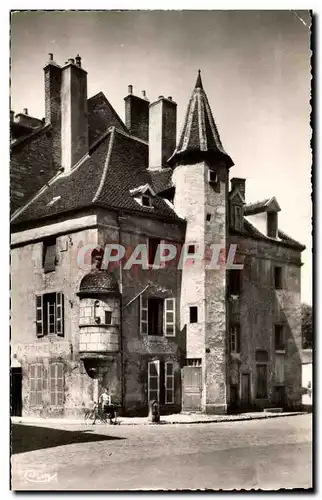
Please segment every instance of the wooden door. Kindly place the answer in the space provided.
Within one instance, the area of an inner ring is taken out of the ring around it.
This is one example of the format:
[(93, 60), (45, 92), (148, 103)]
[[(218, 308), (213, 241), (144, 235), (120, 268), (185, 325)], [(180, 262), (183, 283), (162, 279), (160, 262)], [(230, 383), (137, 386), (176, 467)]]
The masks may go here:
[(241, 403), (243, 407), (246, 407), (250, 405), (250, 375), (248, 374), (242, 374), (241, 377)]
[(182, 409), (185, 411), (201, 411), (202, 380), (201, 375), (202, 377), (201, 367), (189, 366), (185, 366), (182, 370), (182, 382), (183, 386), (182, 395)]

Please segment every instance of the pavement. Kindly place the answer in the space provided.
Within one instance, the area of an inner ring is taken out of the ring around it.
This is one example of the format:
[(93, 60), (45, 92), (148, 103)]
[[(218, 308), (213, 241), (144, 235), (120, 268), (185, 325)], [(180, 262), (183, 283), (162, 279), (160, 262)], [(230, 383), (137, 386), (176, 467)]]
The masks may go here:
[[(149, 425), (172, 424), (183, 424), (212, 423), (238, 421), (257, 420), (262, 419), (277, 418), (305, 414), (307, 412), (285, 412), (279, 413), (266, 411), (264, 412), (253, 412), (228, 415), (209, 415), (198, 413), (183, 413), (168, 415), (161, 415), (159, 424), (152, 423), (148, 417), (118, 417), (118, 423), (122, 425)], [(35, 424), (40, 425), (57, 424), (80, 425), (85, 424), (85, 420), (82, 418), (45, 418), (27, 417), (11, 417), (12, 423)], [(101, 425), (98, 421), (95, 425)]]
[(12, 423), (12, 449), (11, 462), (12, 488), (16, 491), (122, 491), (233, 490), (270, 490), (301, 488), (312, 490), (312, 414), (296, 415), (285, 418), (265, 418), (242, 421), (203, 422), (198, 425), (124, 425), (118, 426), (100, 425), (94, 426), (70, 425), (65, 422), (45, 424)]

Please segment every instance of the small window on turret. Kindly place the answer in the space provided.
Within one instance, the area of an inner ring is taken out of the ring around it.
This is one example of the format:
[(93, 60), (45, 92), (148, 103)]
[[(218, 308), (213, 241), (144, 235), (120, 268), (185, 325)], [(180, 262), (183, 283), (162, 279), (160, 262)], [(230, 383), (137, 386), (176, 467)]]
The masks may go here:
[(107, 325), (111, 325), (112, 323), (112, 312), (110, 311), (105, 311), (105, 324)]
[(207, 213), (206, 217), (206, 221), (209, 222), (211, 221), (211, 214), (209, 213)]
[(217, 183), (218, 181), (217, 173), (216, 172), (212, 170), (208, 170), (208, 182), (211, 183)]

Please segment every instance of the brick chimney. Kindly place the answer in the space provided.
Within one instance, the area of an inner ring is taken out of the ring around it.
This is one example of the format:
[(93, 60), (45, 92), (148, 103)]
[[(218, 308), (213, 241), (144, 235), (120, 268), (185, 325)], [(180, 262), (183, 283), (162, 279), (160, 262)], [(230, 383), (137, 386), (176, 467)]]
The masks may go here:
[(44, 69), (45, 91), (45, 123), (52, 125), (52, 155), (54, 168), (58, 170), (61, 166), (61, 67), (54, 61), (52, 52), (51, 54), (50, 52), (48, 61)]
[(69, 59), (61, 69), (61, 136), (62, 166), (67, 173), (88, 151), (88, 124), (87, 101), (87, 72), (81, 67), (81, 59), (78, 54), (75, 59)]
[(133, 86), (129, 84), (128, 89), (128, 95), (124, 98), (125, 104), (125, 123), (131, 134), (143, 140), (148, 141), (149, 119), (149, 101), (146, 96), (146, 92), (142, 90), (142, 96), (140, 97), (133, 95)]
[(232, 178), (231, 181), (231, 191), (233, 191), (237, 188), (245, 200), (245, 184), (246, 180), (242, 178)]
[(154, 170), (162, 168), (173, 153), (175, 149), (176, 145), (177, 105), (172, 99), (172, 97), (165, 98), (164, 96), (159, 96), (159, 98), (154, 102), (150, 104), (149, 111), (149, 169)]

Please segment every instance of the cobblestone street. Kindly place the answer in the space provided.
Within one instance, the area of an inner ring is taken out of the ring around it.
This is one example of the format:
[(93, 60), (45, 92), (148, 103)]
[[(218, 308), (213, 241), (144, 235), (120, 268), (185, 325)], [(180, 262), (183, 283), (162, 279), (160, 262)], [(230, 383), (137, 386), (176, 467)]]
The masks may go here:
[(312, 415), (298, 415), (289, 417), (248, 421), (187, 425), (135, 426), (121, 426), (52, 424), (40, 426), (13, 424), (12, 485), (13, 490), (94, 490), (173, 489), (223, 489), (258, 488), (267, 489), (290, 488), (311, 488), (312, 482)]

